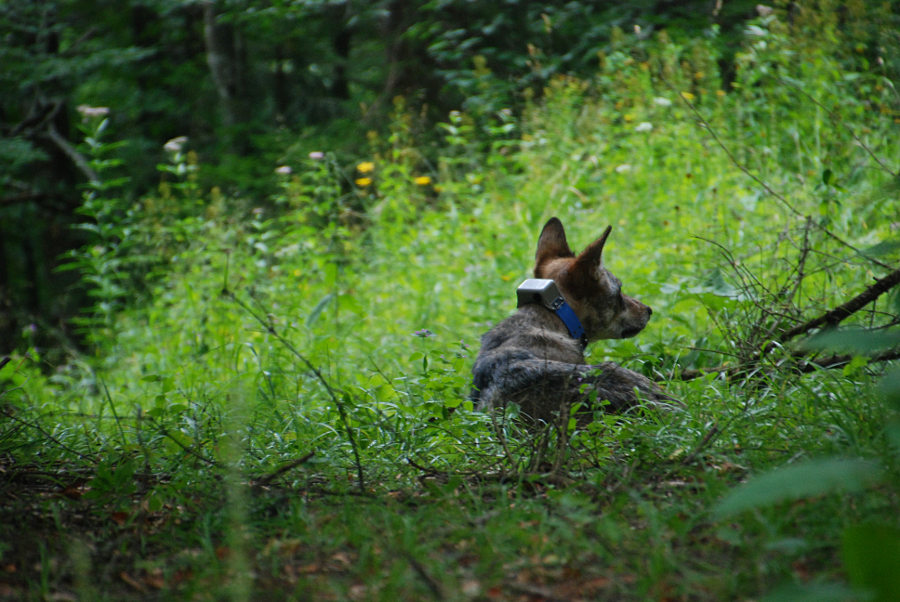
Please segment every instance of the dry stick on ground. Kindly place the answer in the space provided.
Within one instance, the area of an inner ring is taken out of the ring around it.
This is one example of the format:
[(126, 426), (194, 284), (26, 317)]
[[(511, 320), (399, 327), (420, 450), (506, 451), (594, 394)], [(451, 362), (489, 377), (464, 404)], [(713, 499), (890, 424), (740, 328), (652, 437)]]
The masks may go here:
[(403, 554), (415, 572), (422, 580), (426, 584), (434, 599), (443, 601), (446, 597), (439, 582), (434, 579), (420, 562), (408, 551)]
[[(810, 251), (809, 234), (812, 223), (812, 217), (808, 216), (804, 225), (804, 235), (799, 257), (795, 266), (782, 287), (776, 294), (776, 298), (781, 298), (786, 299), (788, 303), (792, 303), (800, 290), (806, 275), (805, 271), (806, 263)], [(784, 319), (795, 319), (791, 316), (772, 311), (769, 307), (764, 311), (777, 318), (772, 320), (771, 325), (762, 336), (755, 340), (770, 340), (782, 325)], [(793, 277), (793, 285), (788, 293), (788, 287)]]
[[(835, 368), (847, 365), (854, 357), (848, 354), (835, 355), (824, 358), (805, 358), (805, 363), (799, 367), (799, 370), (804, 373), (812, 372), (818, 369), (825, 368)], [(867, 358), (869, 363), (875, 363), (895, 360), (900, 358), (900, 350), (889, 350)], [(798, 358), (803, 358), (803, 353), (795, 353), (794, 356)]]
[(423, 466), (411, 458), (407, 456), (406, 460), (408, 464), (420, 471), (426, 476), (440, 476), (445, 473), (443, 473), (431, 467)]
[[(510, 464), (511, 467), (517, 467), (514, 458), (508, 447), (506, 440), (501, 428), (496, 419), (496, 412), (490, 412), (490, 416), (493, 427), (507, 460)], [(504, 472), (502, 465), (501, 466), (501, 473)]]
[(683, 458), (682, 464), (687, 465), (693, 462), (693, 461), (699, 454), (705, 448), (722, 432), (718, 422), (714, 422), (707, 431), (701, 440), (688, 455)]
[(307, 367), (324, 387), (337, 408), (353, 452), (357, 471), (359, 491), (365, 493), (365, 484), (363, 471), (357, 443), (351, 427), (348, 414), (344, 405), (328, 381), (317, 367), (294, 347), (285, 337), (276, 331), (272, 323), (261, 316), (225, 286), (220, 293), (234, 302), (249, 314), (296, 357)]

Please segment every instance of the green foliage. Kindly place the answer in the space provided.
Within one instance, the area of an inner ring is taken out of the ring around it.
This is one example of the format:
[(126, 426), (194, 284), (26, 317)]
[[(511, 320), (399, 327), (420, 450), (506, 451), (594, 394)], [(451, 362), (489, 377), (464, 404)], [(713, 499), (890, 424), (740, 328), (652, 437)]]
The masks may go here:
[[(897, 533), (897, 373), (882, 379), (876, 358), (853, 359), (843, 370), (810, 369), (795, 352), (850, 353), (895, 349), (896, 299), (850, 316), (851, 330), (796, 348), (778, 335), (857, 294), (896, 263), (895, 194), (896, 123), (878, 69), (857, 59), (853, 34), (821, 10), (751, 22), (732, 77), (718, 69), (724, 52), (714, 31), (707, 37), (614, 30), (590, 78), (546, 72), (542, 89), (517, 113), (509, 96), (494, 89), (433, 125), (413, 101), (396, 99), (390, 123), (352, 153), (326, 138), (304, 138), (252, 166), (268, 199), (207, 184), (204, 162), (190, 140), (173, 139), (157, 154), (158, 188), (131, 199), (104, 170), (118, 168), (103, 137), (116, 120), (89, 121), (83, 153), (98, 176), (81, 203), (90, 240), (70, 257), (94, 295), (89, 327), (94, 350), (50, 371), (20, 354), (0, 369), (0, 459), (11, 480), (35, 495), (9, 495), (1, 526), (0, 567), (16, 566), (15, 592), (88, 597), (96, 575), (112, 598), (157, 591), (163, 596), (434, 598), (544, 597), (733, 599), (801, 595), (842, 596), (889, 591), (892, 561), (871, 551)], [(604, 260), (630, 293), (655, 308), (652, 323), (638, 338), (592, 345), (589, 361), (612, 359), (651, 375), (685, 404), (678, 412), (643, 411), (527, 430), (516, 420), (516, 407), (496, 416), (473, 411), (469, 370), (481, 333), (514, 309), (513, 289), (530, 271), (537, 231), (550, 215), (560, 216), (575, 247), (613, 225)], [(225, 4), (223, 22), (273, 24), (334, 6), (312, 3), (274, 3), (259, 15)], [(550, 25), (578, 33), (573, 20), (554, 8)], [(515, 11), (504, 7), (496, 31), (508, 31)], [(678, 375), (720, 367), (690, 381)]]
[(868, 590), (874, 600), (887, 601), (894, 597), (900, 584), (898, 578), (900, 543), (900, 529), (893, 525), (873, 524), (864, 524), (847, 528), (844, 533), (842, 551), (850, 582), (863, 591)]
[(721, 517), (726, 517), (742, 511), (780, 502), (812, 497), (827, 493), (857, 493), (863, 490), (866, 486), (878, 481), (881, 474), (879, 467), (869, 461), (835, 458), (834, 459), (812, 460), (805, 463), (781, 469), (761, 476), (734, 491), (718, 505), (717, 514)]

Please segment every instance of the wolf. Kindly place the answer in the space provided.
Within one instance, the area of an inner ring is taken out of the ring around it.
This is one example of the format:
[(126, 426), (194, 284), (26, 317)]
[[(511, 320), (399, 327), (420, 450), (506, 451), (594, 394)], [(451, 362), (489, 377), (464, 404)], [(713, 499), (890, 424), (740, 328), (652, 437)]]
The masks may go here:
[[(652, 308), (622, 293), (622, 282), (603, 266), (602, 251), (612, 228), (608, 226), (600, 236), (576, 256), (569, 247), (562, 222), (555, 217), (547, 222), (539, 237), (535, 258), (534, 277), (542, 283), (561, 293), (554, 303), (542, 303), (538, 297), (523, 299), (520, 286), (520, 305), (517, 311), (482, 336), (480, 350), (474, 363), (472, 399), (482, 411), (512, 403), (518, 404), (523, 415), (535, 421), (551, 422), (565, 407), (567, 415), (573, 404), (580, 403), (582, 410), (602, 409), (621, 412), (644, 402), (650, 403), (674, 401), (645, 376), (610, 362), (589, 365), (585, 363), (584, 351), (587, 343), (597, 340), (633, 337), (645, 328), (652, 314)], [(545, 283), (551, 279), (557, 288)]]

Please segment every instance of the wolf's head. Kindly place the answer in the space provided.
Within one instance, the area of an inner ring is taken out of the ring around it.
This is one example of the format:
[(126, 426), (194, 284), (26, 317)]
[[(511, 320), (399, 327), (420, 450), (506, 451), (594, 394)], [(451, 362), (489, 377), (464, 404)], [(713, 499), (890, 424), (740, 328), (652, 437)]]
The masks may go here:
[(576, 256), (569, 248), (562, 223), (555, 216), (547, 222), (539, 236), (534, 273), (535, 278), (553, 279), (583, 325), (589, 340), (633, 337), (645, 327), (652, 313), (651, 308), (632, 298), (621, 293), (621, 281), (603, 266), (601, 253), (611, 229), (609, 225), (601, 236)]

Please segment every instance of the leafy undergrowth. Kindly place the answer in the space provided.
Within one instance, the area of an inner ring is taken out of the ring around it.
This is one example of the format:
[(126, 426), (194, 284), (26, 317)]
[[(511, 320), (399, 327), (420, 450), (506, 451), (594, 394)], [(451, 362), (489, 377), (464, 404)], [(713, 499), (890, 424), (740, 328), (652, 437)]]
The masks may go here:
[[(859, 329), (803, 348), (798, 341), (818, 328), (804, 325), (863, 291), (896, 266), (897, 167), (880, 158), (898, 156), (893, 84), (868, 65), (817, 38), (840, 37), (837, 21), (814, 22), (801, 39), (773, 17), (753, 24), (731, 88), (721, 91), (712, 41), (619, 36), (591, 83), (560, 77), (521, 115), (450, 114), (437, 145), (419, 144), (416, 116), (399, 101), (392, 131), (353, 166), (340, 165), (328, 149), (309, 149), (309, 159), (279, 167), (280, 195), (250, 203), (198, 188), (192, 156), (173, 146), (161, 188), (135, 204), (115, 197), (114, 183), (93, 188), (84, 205), (95, 241), (70, 259), (89, 282), (98, 306), (81, 324), (95, 352), (59, 366), (42, 366), (34, 348), (0, 368), (0, 596), (75, 598), (518, 599), (835, 599), (891, 592), (898, 524), (896, 388), (882, 361), (897, 347), (898, 295), (893, 291), (842, 318)], [(685, 405), (680, 411), (642, 411), (525, 431), (514, 416), (475, 412), (468, 398), (471, 365), (481, 332), (513, 310), (515, 288), (529, 273), (539, 227), (552, 214), (562, 218), (573, 246), (582, 247), (613, 224), (604, 259), (629, 293), (655, 308), (651, 325), (635, 339), (593, 344), (588, 361), (611, 359), (652, 376)], [(104, 123), (86, 123), (93, 158), (102, 167)]]

